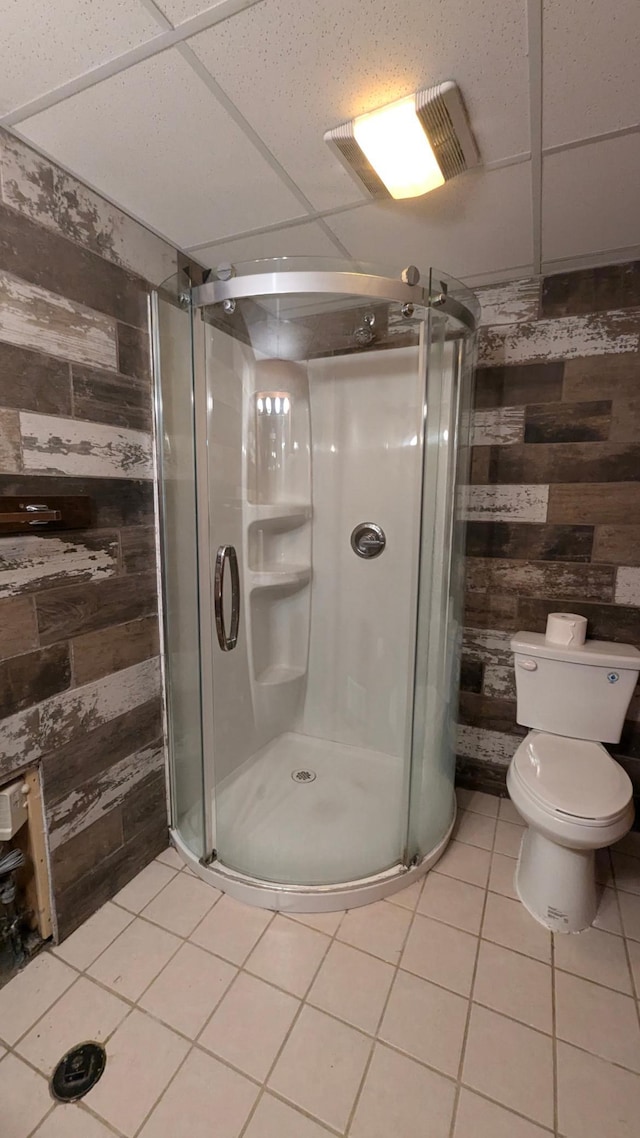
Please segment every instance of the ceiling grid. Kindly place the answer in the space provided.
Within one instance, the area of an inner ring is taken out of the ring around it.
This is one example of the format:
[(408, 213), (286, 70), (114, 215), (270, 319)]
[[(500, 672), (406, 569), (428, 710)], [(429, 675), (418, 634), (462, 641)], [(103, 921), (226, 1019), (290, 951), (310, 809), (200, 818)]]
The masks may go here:
[[(587, 9), (581, 0), (452, 0), (366, 0), (367, 20), (362, 20), (363, 0), (145, 0), (58, 0), (53, 14), (48, 0), (23, 0), (0, 47), (0, 122), (158, 233), (207, 263), (272, 255), (325, 254), (388, 262), (438, 263), (472, 283), (640, 256), (640, 217), (636, 206), (640, 181), (640, 80), (635, 62), (640, 52), (640, 9), (634, 0), (592, 0)], [(400, 203), (372, 203), (359, 191), (322, 143), (322, 131), (363, 111), (450, 76), (462, 86), (485, 164), (422, 198)]]

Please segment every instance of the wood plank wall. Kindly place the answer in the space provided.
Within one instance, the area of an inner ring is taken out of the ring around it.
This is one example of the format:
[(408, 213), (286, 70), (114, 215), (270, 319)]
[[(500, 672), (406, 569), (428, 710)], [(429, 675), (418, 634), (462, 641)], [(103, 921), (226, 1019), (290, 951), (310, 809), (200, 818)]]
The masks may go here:
[[(482, 313), (473, 431), (472, 473), (468, 501), (466, 624), (460, 698), (458, 780), (462, 785), (505, 793), (506, 766), (526, 730), (515, 723), (515, 695), (510, 636), (516, 630), (544, 631), (549, 611), (572, 610), (588, 617), (588, 636), (640, 645), (640, 262), (519, 281), (478, 290)], [(636, 693), (620, 745), (611, 749), (633, 779), (636, 794), (640, 797), (640, 697)]]
[(12, 137), (0, 131), (2, 170), (0, 206), (0, 494), (32, 494), (45, 503), (48, 494), (89, 494), (95, 505), (94, 525), (87, 531), (0, 537), (0, 778), (4, 780), (34, 763), (41, 768), (57, 937), (62, 940), (168, 843), (158, 641), (154, 504), (151, 456), (151, 393), (147, 303), (149, 288), (175, 271), (176, 251)]

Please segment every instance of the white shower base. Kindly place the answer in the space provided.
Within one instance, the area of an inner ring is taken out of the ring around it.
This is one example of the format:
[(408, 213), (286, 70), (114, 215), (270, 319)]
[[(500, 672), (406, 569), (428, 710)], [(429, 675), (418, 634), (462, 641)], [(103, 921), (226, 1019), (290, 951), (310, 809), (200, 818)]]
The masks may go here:
[[(388, 869), (400, 860), (406, 823), (401, 801), (406, 792), (403, 780), (404, 761), (381, 753), (295, 733), (286, 733), (272, 741), (231, 777), (220, 783), (215, 800), (215, 843), (224, 864), (237, 871), (272, 882), (303, 885), (325, 885), (341, 882)], [(291, 775), (295, 771), (315, 773), (314, 781), (295, 782)]]
[[(220, 858), (209, 865), (202, 864), (189, 848), (195, 834), (187, 816), (172, 833), (174, 843), (197, 876), (247, 904), (291, 912), (329, 911), (371, 903), (400, 890), (435, 864), (446, 848), (455, 819), (455, 797), (452, 790), (451, 821), (441, 841), (418, 865), (408, 868), (400, 863), (406, 830), (404, 764), (401, 758), (296, 733), (287, 733), (275, 739), (219, 785), (214, 802), (214, 841)], [(313, 781), (297, 782), (290, 777), (294, 770), (311, 770), (317, 775)]]

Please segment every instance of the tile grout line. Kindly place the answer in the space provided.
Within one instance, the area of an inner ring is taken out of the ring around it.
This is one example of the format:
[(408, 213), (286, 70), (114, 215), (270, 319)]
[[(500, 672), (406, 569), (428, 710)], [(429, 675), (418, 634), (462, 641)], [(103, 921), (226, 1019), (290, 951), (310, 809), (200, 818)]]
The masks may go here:
[(473, 996), (478, 966), (486, 910), (489, 892), (489, 881), (497, 831), (498, 815), (495, 816), (494, 823), (494, 831), (483, 901), (481, 916), (477, 936), (477, 941), (468, 999), (467, 1011), (458, 1067), (455, 1092), (449, 1134), (450, 1138), (454, 1138), (461, 1092), (463, 1084), (462, 1080), (473, 1005)]
[[(187, 937), (179, 937), (181, 943), (157, 974), (138, 996), (133, 1009), (144, 1015), (148, 1015), (152, 1019), (185, 1040), (188, 1044), (187, 1049), (183, 1058), (169, 1079), (161, 1089), (139, 1126), (134, 1130), (132, 1138), (136, 1137), (143, 1129), (165, 1094), (169, 1089), (193, 1052), (196, 1046), (196, 1042), (158, 1018), (140, 1006), (139, 1001), (165, 970), (180, 950), (184, 944), (191, 943)], [(220, 891), (210, 907), (194, 927), (192, 934), (213, 910), (224, 895)], [(183, 870), (179, 870), (146, 904), (151, 904), (169, 884), (175, 880)], [(231, 985), (227, 986), (214, 1007), (217, 1008)], [(148, 920), (149, 925), (155, 923)], [(125, 1019), (130, 1017), (131, 1013)]]
[[(299, 1001), (299, 1006), (270, 1066), (262, 1082), (262, 1086), (243, 1127), (238, 1134), (238, 1138), (243, 1138), (258, 1108), (259, 1104), (268, 1090), (268, 1082), (288, 1042), (305, 1006), (313, 1007), (306, 1004), (307, 998), (333, 944), (336, 940), (337, 934), (346, 914), (344, 910), (333, 934), (328, 939), (328, 943), (302, 997), (296, 997)], [(245, 968), (249, 958), (266, 932), (266, 928), (247, 956), (241, 970), (247, 975), (254, 975)], [(297, 1105), (283, 1096), (282, 1100), (297, 1110)], [(271, 927), (273, 920), (266, 926)], [(276, 912), (274, 916), (283, 915)], [(273, 1092), (279, 1097), (278, 1092)]]
[(25, 1137), (26, 1138), (37, 1138), (37, 1133), (39, 1129), (53, 1113), (56, 1106), (55, 1102), (52, 1102), (50, 1109), (48, 1109), (44, 1115), (37, 1123), (33, 1129), (29, 1130)]
[(551, 1004), (552, 1020), (551, 1024), (552, 1030), (552, 1080), (553, 1102), (553, 1128), (554, 1134), (557, 1138), (559, 1131), (559, 1097), (557, 1031), (557, 1002), (555, 957), (556, 947), (553, 933), (551, 933)]
[(344, 1132), (345, 1136), (350, 1133), (362, 1096), (377, 1044), (386, 1045), (384, 1041), (380, 1040), (379, 1034), (396, 982), (405, 948), (414, 925), (419, 903), (424, 889), (424, 884), (429, 871), (422, 874), (421, 886), (399, 952), (392, 979), (376, 1027), (369, 1053), (357, 1091), (349, 1114)]
[[(76, 983), (79, 978), (83, 976), (91, 983), (95, 983), (100, 988), (108, 994), (113, 995), (118, 999), (125, 1003), (132, 1009), (138, 1006), (139, 1002), (153, 984), (165, 970), (171, 962), (183, 944), (190, 944), (194, 947), (206, 952), (215, 959), (228, 966), (236, 968), (238, 972), (245, 971), (247, 975), (259, 980), (278, 991), (290, 996), (300, 999), (288, 989), (284, 988), (272, 981), (252, 972), (246, 967), (248, 959), (272, 923), (273, 917), (268, 923), (252, 947), (247, 954), (242, 965), (238, 965), (237, 961), (232, 960), (217, 953), (203, 945), (199, 945), (190, 939), (201, 923), (207, 918), (224, 894), (221, 894), (220, 897), (216, 898), (212, 905), (195, 927), (186, 937), (175, 933), (161, 925), (142, 916), (142, 911), (139, 913), (133, 913), (129, 910), (121, 909), (132, 918), (128, 923), (117, 935), (98, 955), (94, 960), (87, 965), (85, 969), (81, 969), (62, 958), (58, 957), (65, 964), (77, 973), (77, 977), (69, 985), (56, 999), (34, 1022), (27, 1030), (20, 1035), (13, 1045), (6, 1043), (5, 1046), (21, 1058), (21, 1053), (15, 1050), (17, 1044), (21, 1042), (40, 1021), (52, 1011), (52, 1010)], [(136, 919), (140, 919), (153, 928), (159, 928), (178, 938), (182, 942), (163, 965), (159, 972), (149, 982), (137, 998), (134, 1000), (113, 988), (98, 978), (90, 974), (89, 970), (100, 958), (126, 930)], [(592, 984), (597, 987), (602, 989), (624, 997), (634, 999), (628, 993), (612, 987), (601, 982), (588, 977), (583, 976), (575, 972), (556, 966), (557, 970), (567, 975), (574, 976), (586, 983)], [(412, 919), (410, 925), (412, 927), (416, 917), (425, 917), (449, 928), (453, 928), (459, 931), (469, 932), (469, 929), (463, 929), (456, 925), (451, 924), (436, 917), (428, 914), (423, 914), (418, 912), (418, 906), (420, 898), (417, 899), (416, 906), (413, 910), (406, 907), (396, 905), (396, 908), (412, 913)], [(480, 939), (514, 953), (526, 959), (544, 963), (534, 956), (530, 954), (482, 936), (479, 932)], [(342, 920), (337, 927), (335, 933), (331, 936), (331, 940), (335, 940), (362, 953), (373, 960), (380, 961), (384, 959), (376, 955), (361, 947), (357, 947), (340, 940), (338, 935)], [(141, 1009), (146, 1014), (158, 1022), (163, 1024), (178, 1034), (187, 1041), (192, 1042), (189, 1036), (146, 1009)], [(361, 1028), (349, 1023), (347, 1020), (343, 1020), (338, 1016), (321, 1008), (318, 1008), (325, 1014), (339, 1022), (351, 1026), (365, 1036), (370, 1037), (372, 1033), (368, 1032)], [(427, 981), (443, 991), (459, 995), (460, 993), (434, 980)], [(402, 971), (419, 979), (425, 979), (418, 973), (413, 972), (399, 963), (396, 967), (396, 971)], [(523, 1023), (524, 1021), (518, 1019), (502, 1011), (497, 1013), (514, 1023)], [(541, 1029), (527, 1024), (531, 1030), (539, 1034), (549, 1037), (551, 1033), (545, 1032)], [(632, 1070), (631, 1068), (627, 1068), (622, 1064), (618, 1064), (611, 1060), (605, 1059), (605, 1061), (610, 1062), (625, 1069)], [(588, 1054), (597, 1054), (575, 1044), (578, 1048)], [(274, 913), (274, 918), (277, 914), (282, 916), (286, 919), (290, 919), (286, 913)], [(178, 872), (177, 870), (173, 878), (162, 887), (160, 891), (173, 881)], [(510, 900), (514, 899), (503, 894), (494, 894)], [(611, 933), (607, 935), (617, 936), (617, 939), (623, 939), (621, 935)], [(451, 880), (459, 880), (463, 884), (472, 884), (456, 878), (451, 878)], [(236, 980), (236, 976), (226, 990), (225, 994)], [(487, 1005), (481, 1004), (480, 1006), (486, 1007), (490, 1010), (496, 1010)], [(149, 905), (158, 893), (146, 903)], [(304, 927), (310, 928), (314, 931), (321, 931), (305, 925)], [(485, 893), (493, 892), (485, 887)], [(215, 1009), (210, 1014), (209, 1019), (213, 1016)], [(607, 934), (608, 930), (598, 930)], [(200, 1034), (204, 1029), (205, 1024), (198, 1034)], [(317, 1005), (310, 1004), (311, 1008)], [(386, 899), (384, 900), (388, 903), (392, 903)], [(479, 888), (476, 884), (473, 888)], [(395, 1046), (390, 1043), (389, 1046)], [(424, 879), (426, 882), (426, 874)], [(399, 1047), (398, 1050), (403, 1051)], [(422, 895), (422, 889), (420, 895)]]
[(640, 1029), (640, 986), (636, 979), (635, 973), (631, 960), (631, 955), (629, 947), (629, 942), (632, 938), (627, 937), (620, 899), (620, 894), (613, 866), (613, 859), (611, 858), (612, 875), (617, 906), (618, 915), (621, 927), (628, 972), (630, 977), (633, 996), (639, 1027)]
[[(132, 1008), (136, 1007), (143, 996), (169, 965), (183, 944), (190, 944), (194, 947), (206, 952), (210, 956), (228, 966), (237, 968), (238, 972), (245, 971), (247, 975), (259, 980), (265, 983), (284, 994), (298, 998), (288, 989), (282, 987), (271, 980), (266, 979), (258, 974), (253, 972), (246, 967), (248, 959), (272, 923), (273, 919), (268, 922), (258, 939), (254, 944), (245, 958), (244, 962), (241, 966), (235, 961), (221, 955), (203, 945), (199, 945), (191, 940), (193, 934), (201, 923), (207, 918), (223, 895), (222, 893), (220, 897), (216, 898), (209, 910), (201, 919), (189, 935), (184, 937), (142, 916), (142, 911), (139, 913), (133, 913), (129, 910), (121, 910), (128, 914), (131, 918), (129, 922), (117, 935), (98, 955), (94, 960), (87, 965), (85, 969), (81, 969), (60, 957), (56, 957), (78, 974), (77, 977), (68, 987), (34, 1022), (28, 1029), (20, 1035), (13, 1045), (6, 1043), (5, 1045), (10, 1050), (15, 1050), (16, 1045), (21, 1042), (40, 1021), (51, 1012), (51, 1011), (75, 984), (81, 976), (85, 976), (90, 983), (94, 983), (105, 992), (114, 996)], [(134, 1000), (113, 988), (98, 978), (93, 976), (89, 970), (100, 958), (126, 930), (137, 919), (144, 920), (145, 923), (156, 929), (160, 928), (165, 931), (176, 937), (182, 942), (165, 963), (160, 970), (146, 986), (135, 1001)], [(602, 989), (627, 998), (634, 998), (629, 993), (602, 983), (589, 977), (586, 977), (567, 969), (559, 968), (556, 965), (557, 970), (567, 975), (574, 976), (583, 981)], [(415, 909), (411, 910), (404, 906), (397, 906), (395, 907), (412, 913), (411, 928), (416, 917), (424, 917), (446, 927), (469, 933), (469, 929), (462, 929), (460, 926), (451, 924), (436, 917), (418, 912), (419, 899), (417, 900)], [(514, 953), (526, 959), (542, 963), (539, 958), (515, 948), (505, 945), (500, 942), (491, 940), (491, 938), (479, 935), (480, 939)], [(374, 954), (363, 948), (350, 945), (346, 942), (340, 940), (338, 935), (340, 927), (339, 924), (334, 935), (330, 938), (355, 949), (370, 958), (377, 961), (384, 959)], [(149, 1015), (159, 1023), (163, 1023), (182, 1037), (191, 1042), (190, 1037), (181, 1031), (152, 1013), (143, 1008), (144, 1013)], [(370, 1033), (354, 1025), (332, 1013), (320, 1008), (327, 1015), (341, 1023), (346, 1023), (366, 1036), (370, 1038)], [(460, 993), (434, 980), (427, 981), (443, 991), (459, 995)], [(401, 963), (396, 966), (396, 970), (405, 972), (420, 979), (425, 979), (421, 975), (405, 967), (404, 968)], [(522, 1023), (525, 1021), (520, 1020), (502, 1011), (497, 1013), (515, 1023)], [(545, 1032), (541, 1029), (531, 1025), (527, 1025), (533, 1031), (537, 1033), (548, 1037), (551, 1033)], [(512, 898), (500, 893), (494, 895), (508, 899), (506, 900), (514, 900)], [(597, 1054), (594, 1052), (590, 1052), (586, 1049), (576, 1045), (579, 1049), (584, 1051), (589, 1054)], [(456, 878), (451, 878), (451, 880), (457, 880), (464, 884), (472, 884)], [(276, 914), (274, 911), (274, 915), (282, 915), (285, 919), (289, 919), (286, 913)], [(617, 936), (617, 939), (622, 939), (621, 935), (609, 933), (607, 935)], [(488, 1005), (481, 1004), (481, 1006), (494, 1010)], [(485, 888), (485, 892), (492, 892), (492, 891)], [(626, 1069), (623, 1064), (616, 1064)], [(606, 933), (608, 930), (597, 930)], [(14, 1052), (21, 1057), (20, 1052)], [(163, 888), (171, 882), (167, 882)], [(479, 888), (476, 884), (473, 888)], [(235, 977), (231, 984), (235, 983)], [(213, 1010), (209, 1018), (214, 1014)], [(604, 1060), (608, 1062), (614, 1062), (610, 1060)], [(313, 926), (303, 926), (309, 928)], [(201, 1030), (203, 1032), (205, 1024)], [(151, 903), (152, 898), (147, 904)], [(313, 929), (313, 931), (322, 931)], [(315, 1007), (312, 1003), (310, 1006)], [(426, 874), (424, 879), (426, 882)], [(389, 903), (388, 899), (384, 899)]]
[[(94, 962), (102, 955), (113, 942), (112, 940), (93, 961), (88, 964), (85, 969), (81, 970), (75, 966), (66, 961), (61, 961), (77, 973), (77, 979), (82, 975), (86, 975), (87, 979), (91, 982), (95, 983), (99, 986), (104, 988), (109, 994), (114, 995), (123, 1002), (129, 1004), (130, 1010), (124, 1018), (122, 1022), (124, 1022), (128, 1017), (133, 1007), (137, 1007), (140, 1012), (147, 1015), (152, 1019), (162, 1024), (182, 1038), (185, 1038), (186, 1042), (190, 1045), (185, 1060), (194, 1048), (197, 1047), (207, 1054), (212, 1054), (221, 1062), (230, 1069), (235, 1071), (249, 1081), (259, 1086), (261, 1085), (257, 1079), (238, 1068), (236, 1068), (231, 1064), (219, 1056), (215, 1056), (215, 1053), (210, 1052), (195, 1040), (192, 1040), (184, 1036), (182, 1032), (174, 1028), (169, 1024), (164, 1025), (164, 1021), (158, 1019), (151, 1013), (145, 1011), (145, 1009), (139, 1008), (137, 1002), (132, 1003), (126, 998), (124, 998), (117, 993), (103, 985), (88, 974), (87, 969), (91, 967)], [(340, 1019), (340, 1017), (334, 1015), (330, 1012), (326, 1012), (323, 1008), (318, 1009), (320, 1012), (339, 1023), (345, 1024), (367, 1038), (372, 1038), (372, 1048), (371, 1048), (369, 1061), (362, 1080), (362, 1085), (364, 1084), (370, 1063), (371, 1056), (376, 1043), (379, 1038), (379, 1031), (391, 993), (393, 986), (395, 983), (398, 973), (401, 969), (401, 963), (402, 955), (400, 955), (397, 963), (395, 969), (393, 980), (389, 988), (383, 1009), (380, 1015), (375, 1033), (371, 1034), (356, 1026)], [(284, 1046), (291, 1031), (305, 1003), (310, 1007), (314, 1007), (314, 1005), (308, 1002), (310, 992), (316, 977), (324, 962), (333, 942), (337, 940), (339, 931), (341, 927), (344, 916), (342, 916), (333, 934), (330, 938), (324, 954), (317, 967), (313, 977), (310, 982), (305, 995), (301, 1001), (301, 1005), (295, 1018), (291, 1025), (287, 1036), (281, 1045), (280, 1051), (274, 1061), (274, 1065), (278, 1060), (279, 1054)], [(238, 966), (235, 962), (230, 962), (214, 953), (208, 953), (228, 964), (239, 969), (232, 982), (225, 990), (217, 1002), (216, 1006), (209, 1015), (207, 1022), (209, 1021), (230, 989), (236, 981), (237, 977), (241, 971), (245, 971), (245, 964), (254, 949), (265, 934), (267, 930), (271, 925), (274, 917), (267, 924), (254, 944), (245, 957), (245, 963), (238, 968)], [(400, 906), (396, 905), (395, 907), (401, 910), (403, 909), (411, 913), (411, 919), (404, 938), (403, 947), (415, 922), (415, 918), (420, 915), (418, 912), (418, 908), (426, 879), (426, 874), (422, 879), (420, 892), (415, 904), (411, 910), (408, 906)], [(391, 1049), (401, 1055), (405, 1055), (410, 1059), (429, 1070), (433, 1071), (450, 1082), (450, 1077), (443, 1072), (434, 1067), (432, 1067), (409, 1053), (404, 1051), (400, 1048), (395, 1047), (393, 1044), (384, 1044)], [(632, 1068), (625, 1067), (623, 1064), (613, 1062), (605, 1057), (597, 1054), (596, 1052), (589, 1052), (577, 1045), (573, 1045), (578, 1047), (578, 1050), (590, 1055), (595, 1055), (604, 1062), (628, 1072), (635, 1073)], [(127, 913), (130, 918), (127, 926), (116, 935), (120, 936), (126, 929), (136, 918), (141, 916), (141, 913), (133, 913), (129, 910), (124, 910), (122, 906), (117, 906)], [(149, 987), (161, 974), (171, 961), (175, 955), (175, 953), (173, 953), (169, 960), (168, 960), (158, 974), (143, 991), (137, 1000), (140, 1000)], [(215, 907), (222, 895), (222, 894), (217, 897), (204, 915), (195, 927), (196, 929), (200, 923), (202, 923)], [(63, 996), (72, 988), (76, 981), (74, 980), (65, 991), (42, 1015), (47, 1015)], [(495, 842), (497, 835), (497, 823), (499, 819), (495, 815), (491, 819), (494, 824), (494, 849), (492, 852), (492, 858), (495, 851)], [(189, 935), (184, 936), (180, 934), (171, 934), (176, 935), (182, 944), (189, 943), (194, 943), (189, 940), (192, 933), (187, 934)], [(34, 1069), (41, 1076), (42, 1072), (27, 1060), (24, 1059), (22, 1055), (17, 1055), (18, 1059)], [(175, 881), (179, 871), (173, 872), (173, 874), (165, 884), (158, 892), (162, 892), (162, 889), (166, 888), (172, 881)], [(361, 951), (375, 959), (380, 960), (380, 957), (373, 957), (373, 954), (367, 952), (358, 946), (352, 945), (351, 947), (357, 951)], [(265, 1092), (266, 1088), (266, 1079), (262, 1086), (262, 1094), (259, 1095), (254, 1106), (254, 1110), (257, 1105), (257, 1103)], [(516, 1020), (502, 1012), (498, 1014), (505, 1016), (503, 1017), (517, 1023), (522, 1023), (523, 1021)], [(484, 907), (486, 908), (489, 890), (487, 885), (484, 890), (485, 894), (484, 903)], [(18, 1042), (25, 1037), (25, 1035), (29, 1033), (35, 1025), (34, 1023), (21, 1037), (20, 1035)], [(265, 980), (261, 977), (257, 977), (262, 981), (277, 989), (278, 986), (273, 984), (269, 981)], [(598, 985), (597, 982), (584, 977), (580, 978), (590, 983), (596, 983), (596, 986), (607, 987), (603, 985)], [(291, 1103), (294, 1109), (301, 1113), (306, 1113), (294, 1103)], [(483, 1092), (477, 1092), (483, 1097), (492, 1102), (495, 1101), (488, 1096), (483, 1094)], [(281, 1097), (277, 1091), (272, 1091), (274, 1097), (281, 1098)], [(506, 1107), (503, 1103), (496, 1104), (500, 1106), (504, 1109), (510, 1110), (511, 1108)], [(479, 943), (483, 939), (481, 935), (482, 925), (478, 936)], [(152, 921), (147, 922), (155, 927), (161, 927), (163, 926), (158, 926)], [(529, 956), (529, 954), (523, 953), (519, 954), (525, 956), (531, 959), (536, 959)], [(151, 901), (155, 898), (151, 897), (146, 903), (146, 905), (151, 904)], [(361, 1092), (360, 1091), (352, 1112), (353, 1113)], [(291, 1101), (283, 1097), (282, 1097), (282, 1101), (289, 1103)], [(13, 1047), (9, 1047), (9, 1051), (10, 1051), (16, 1054)], [(166, 868), (174, 868), (161, 862), (158, 864), (164, 864)], [(628, 950), (627, 952), (627, 966), (629, 966)], [(476, 969), (477, 967), (477, 955), (479, 951), (479, 946), (476, 955)], [(200, 1030), (199, 1034), (201, 1034), (204, 1029), (204, 1025)], [(286, 918), (287, 918), (288, 914), (279, 914)], [(316, 1121), (313, 1115), (308, 1115), (308, 1117), (312, 1118)], [(157, 1099), (152, 1110), (157, 1106)], [(387, 903), (393, 904), (387, 898)], [(179, 951), (180, 946), (179, 945), (175, 952)], [(293, 994), (287, 991), (287, 994), (291, 996)], [(471, 1004), (472, 998), (470, 995), (469, 1001)], [(273, 1065), (267, 1077), (267, 1079), (273, 1068)], [(85, 1107), (91, 1113), (92, 1113), (89, 1107)], [(517, 1114), (520, 1112), (512, 1111), (512, 1113)], [(253, 974), (247, 971), (247, 975), (251, 975)], [(43, 1017), (39, 1017), (39, 1019), (35, 1021), (36, 1023)], [(285, 992), (286, 992), (286, 989), (278, 989)], [(249, 1123), (250, 1119), (247, 1119), (247, 1126)], [(42, 1124), (43, 1119), (42, 1119), (38, 1125)], [(483, 922), (484, 920), (484, 908), (483, 910)], [(475, 970), (474, 972), (474, 984), (475, 982)], [(568, 973), (571, 975), (575, 975), (575, 973)], [(438, 987), (444, 987), (440, 985), (435, 985)], [(432, 919), (437, 921), (437, 917)], [(457, 926), (448, 926), (457, 928)], [(313, 930), (317, 932), (322, 930)], [(408, 969), (402, 970), (408, 972)], [(539, 1034), (548, 1034), (543, 1032)], [(483, 848), (481, 847), (472, 847), (475, 848)], [(523, 1114), (521, 1117), (526, 1118)], [(445, 924), (447, 922), (439, 922)], [(312, 928), (312, 926), (304, 926), (308, 927)], [(605, 932), (608, 930), (600, 930)], [(113, 939), (117, 940), (117, 936)], [(346, 942), (338, 942), (342, 944)], [(539, 1030), (534, 1028), (531, 1030)], [(457, 1082), (461, 1082), (460, 1078)], [(446, 877), (449, 875), (442, 875)], [(154, 897), (158, 895), (157, 892)], [(450, 989), (443, 989), (447, 991)], [(454, 877), (452, 880), (456, 880)], [(170, 932), (172, 930), (166, 930)], [(114, 1030), (117, 1030), (117, 1026)], [(106, 1124), (110, 1126), (112, 1124)], [(304, 922), (299, 923), (304, 924)], [(618, 992), (617, 994), (622, 994)]]

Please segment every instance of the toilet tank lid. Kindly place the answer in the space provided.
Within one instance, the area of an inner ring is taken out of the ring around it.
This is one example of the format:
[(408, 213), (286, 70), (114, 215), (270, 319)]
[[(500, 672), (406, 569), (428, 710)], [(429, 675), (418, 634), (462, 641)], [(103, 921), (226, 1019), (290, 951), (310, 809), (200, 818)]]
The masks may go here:
[(550, 643), (542, 633), (518, 631), (510, 641), (512, 652), (575, 663), (597, 666), (640, 671), (640, 651), (632, 645), (598, 640), (587, 640), (583, 645), (572, 647)]

